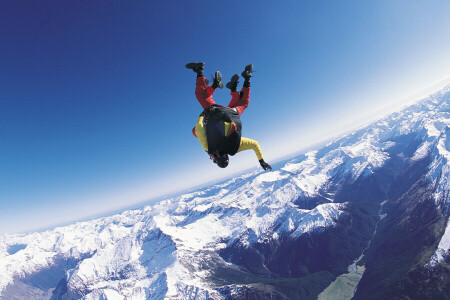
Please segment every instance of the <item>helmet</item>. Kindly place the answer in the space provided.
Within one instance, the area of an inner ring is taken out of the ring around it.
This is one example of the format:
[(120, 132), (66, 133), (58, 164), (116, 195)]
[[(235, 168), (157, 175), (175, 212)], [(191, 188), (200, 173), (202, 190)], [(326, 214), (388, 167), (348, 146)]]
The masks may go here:
[(220, 168), (225, 168), (227, 167), (229, 163), (229, 159), (228, 154), (221, 154), (223, 155), (219, 155), (214, 161)]

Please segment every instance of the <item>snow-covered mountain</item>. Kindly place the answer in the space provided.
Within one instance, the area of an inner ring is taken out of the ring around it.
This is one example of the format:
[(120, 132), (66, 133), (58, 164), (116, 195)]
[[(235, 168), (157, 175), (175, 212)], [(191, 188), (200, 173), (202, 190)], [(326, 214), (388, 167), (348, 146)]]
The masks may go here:
[(281, 299), (316, 299), (338, 294), (342, 299), (373, 299), (402, 297), (438, 299), (450, 294), (450, 225), (448, 221), (450, 210), (449, 192), (450, 188), (450, 86), (441, 91), (401, 111), (334, 141), (322, 148), (302, 155), (267, 172), (256, 171), (206, 189), (183, 195), (137, 210), (126, 211), (117, 215), (74, 224), (39, 233), (5, 235), (0, 237), (0, 299)]

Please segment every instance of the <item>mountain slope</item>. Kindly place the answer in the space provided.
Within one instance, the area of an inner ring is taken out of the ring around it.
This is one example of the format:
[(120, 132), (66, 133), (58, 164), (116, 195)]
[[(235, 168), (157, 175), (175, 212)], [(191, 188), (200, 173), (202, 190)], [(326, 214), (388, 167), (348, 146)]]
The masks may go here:
[(450, 102), (450, 86), (443, 90), (403, 110), (330, 143), (321, 149), (304, 154), (271, 172), (256, 171), (203, 190), (179, 196), (139, 210), (127, 211), (118, 215), (75, 224), (40, 233), (24, 235), (7, 235), (0, 237), (0, 297), (31, 297), (45, 299), (126, 299), (209, 299), (315, 299), (341, 275), (361, 269), (354, 299), (400, 298), (404, 296), (440, 299), (449, 294), (449, 214)]

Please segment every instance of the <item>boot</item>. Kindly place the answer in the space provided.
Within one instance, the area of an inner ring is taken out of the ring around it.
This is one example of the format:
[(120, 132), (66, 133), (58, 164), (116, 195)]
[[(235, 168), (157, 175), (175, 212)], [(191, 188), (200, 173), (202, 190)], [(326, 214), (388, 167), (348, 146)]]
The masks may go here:
[(221, 88), (223, 88), (222, 76), (220, 72), (216, 70), (214, 80), (212, 85), (211, 87), (215, 89), (218, 87)]
[(199, 62), (197, 63), (194, 62), (186, 64), (186, 68), (191, 69), (196, 73), (199, 75), (203, 75), (203, 71), (205, 66), (205, 63), (203, 62)]
[(235, 92), (236, 91), (239, 77), (239, 74), (234, 74), (230, 80), (226, 85), (226, 87), (232, 91), (233, 92)]
[(246, 79), (250, 79), (252, 77), (253, 65), (254, 64), (250, 64), (246, 66), (244, 70), (241, 74), (242, 77)]

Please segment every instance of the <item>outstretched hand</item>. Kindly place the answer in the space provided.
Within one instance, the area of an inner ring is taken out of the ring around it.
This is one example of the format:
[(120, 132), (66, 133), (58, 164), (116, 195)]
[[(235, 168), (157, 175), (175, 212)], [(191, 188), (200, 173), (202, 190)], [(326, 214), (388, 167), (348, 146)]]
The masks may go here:
[(262, 160), (259, 160), (261, 166), (264, 170), (268, 170), (266, 169), (272, 170), (272, 168), (269, 164), (264, 161), (264, 159), (260, 159)]

